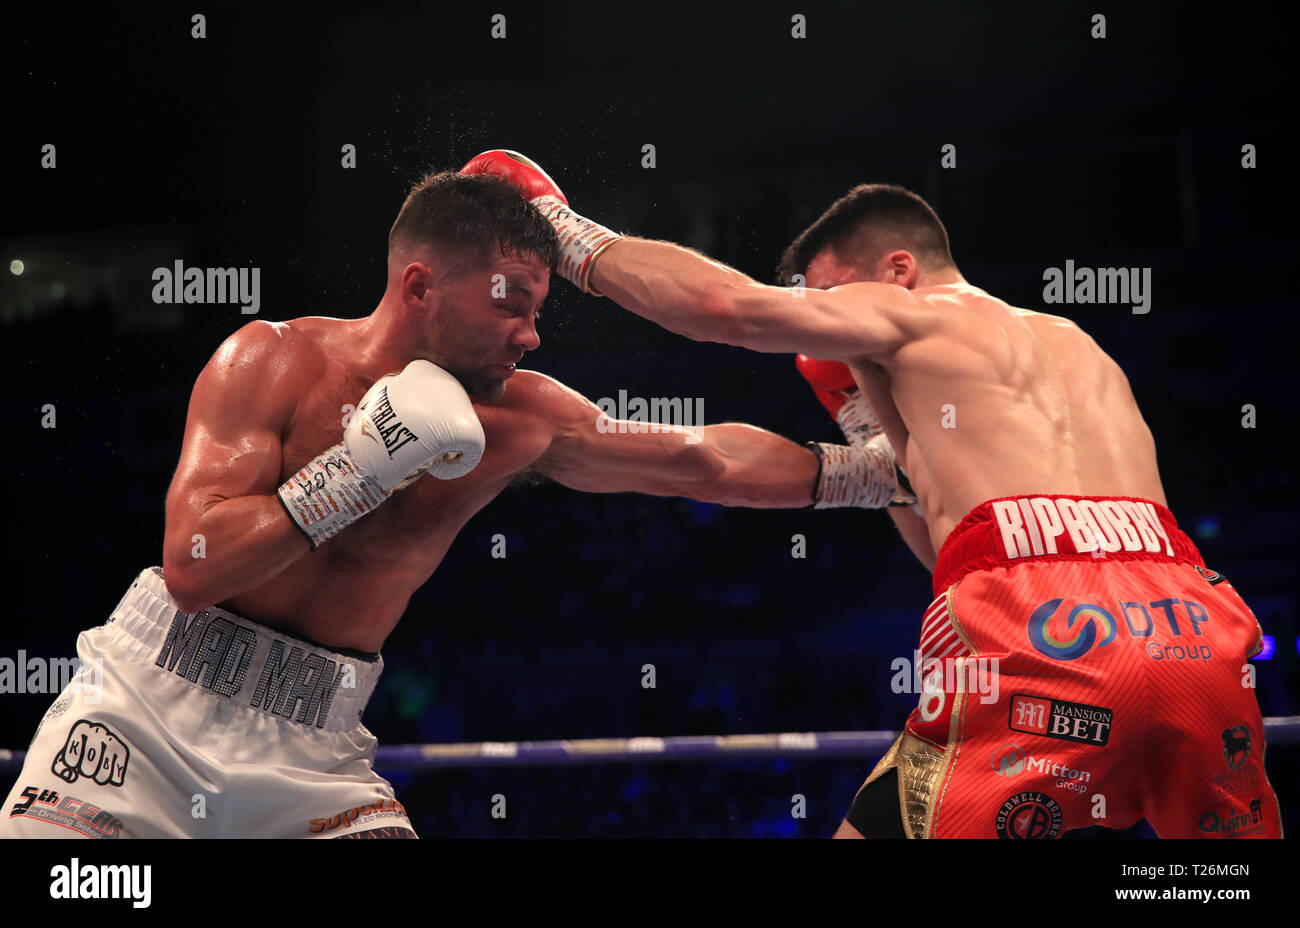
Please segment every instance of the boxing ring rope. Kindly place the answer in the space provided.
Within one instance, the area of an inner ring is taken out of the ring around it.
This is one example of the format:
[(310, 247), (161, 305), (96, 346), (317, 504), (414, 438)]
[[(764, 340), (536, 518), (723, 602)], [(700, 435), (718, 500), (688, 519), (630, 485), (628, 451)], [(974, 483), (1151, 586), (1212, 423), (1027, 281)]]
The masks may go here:
[[(463, 767), (551, 765), (600, 763), (754, 759), (768, 757), (869, 757), (883, 753), (899, 734), (893, 731), (860, 731), (856, 732), (796, 732), (742, 735), (610, 738), (543, 741), (397, 745), (378, 748), (374, 767), (381, 770), (421, 770)], [(1264, 718), (1267, 739), (1269, 746), (1300, 744), (1300, 716)], [(0, 771), (11, 773), (20, 770), (26, 752), (0, 749)]]

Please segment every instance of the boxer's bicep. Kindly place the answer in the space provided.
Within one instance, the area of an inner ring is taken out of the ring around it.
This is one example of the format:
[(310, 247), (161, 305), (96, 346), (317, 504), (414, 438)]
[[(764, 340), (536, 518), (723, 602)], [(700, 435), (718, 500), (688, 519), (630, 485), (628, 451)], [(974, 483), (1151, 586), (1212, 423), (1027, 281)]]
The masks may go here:
[(889, 358), (910, 339), (915, 337), (927, 314), (923, 305), (901, 286), (864, 282), (823, 290), (753, 286), (739, 289), (732, 300), (732, 311), (737, 345), (765, 352), (800, 352), (825, 360), (857, 361), (882, 361)]
[(646, 423), (615, 420), (602, 415), (599, 408), (591, 403), (589, 412), (577, 420), (559, 424), (547, 452), (534, 464), (534, 470), (570, 488), (586, 492), (640, 492), (673, 496), (673, 487), (694, 472), (701, 477), (706, 476), (699, 456), (685, 453), (688, 432), (679, 429), (673, 432), (645, 433)]
[(717, 469), (708, 452), (701, 450), (698, 434), (684, 427), (657, 425), (641, 422), (612, 419), (596, 404), (564, 385), (547, 377), (538, 409), (551, 433), (550, 445), (529, 469), (568, 487), (587, 492), (639, 492), (676, 496), (680, 483), (706, 479)]
[(191, 395), (179, 464), (167, 497), (168, 534), (194, 526), (209, 507), (227, 499), (275, 492), (281, 465), (281, 437), (294, 409), (297, 393), (288, 383), (294, 375), (295, 351), (264, 323), (254, 323), (227, 339), (200, 373)]

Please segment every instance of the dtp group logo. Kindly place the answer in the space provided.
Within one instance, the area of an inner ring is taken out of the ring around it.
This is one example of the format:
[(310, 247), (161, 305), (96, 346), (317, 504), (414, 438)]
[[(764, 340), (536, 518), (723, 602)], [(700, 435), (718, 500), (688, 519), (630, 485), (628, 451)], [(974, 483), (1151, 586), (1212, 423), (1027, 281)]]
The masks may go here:
[(1077, 660), (1112, 643), (1118, 637), (1141, 640), (1143, 653), (1151, 660), (1207, 662), (1213, 657), (1202, 626), (1210, 623), (1210, 615), (1202, 604), (1189, 600), (1169, 598), (1146, 602), (1122, 601), (1116, 603), (1113, 611), (1095, 603), (1079, 602), (1067, 609), (1061, 608), (1066, 598), (1058, 597), (1039, 604), (1030, 614), (1026, 628), (1028, 640), (1040, 654), (1057, 661), (1068, 662)]
[(1062, 603), (1063, 598), (1056, 598), (1040, 604), (1031, 614), (1028, 624), (1028, 633), (1030, 641), (1039, 652), (1050, 658), (1061, 661), (1073, 661), (1089, 653), (1095, 645), (1099, 648), (1110, 643), (1116, 636), (1117, 627), (1113, 616), (1103, 608), (1091, 603), (1081, 603), (1074, 606), (1069, 612), (1065, 622), (1065, 634), (1053, 634), (1048, 623)]

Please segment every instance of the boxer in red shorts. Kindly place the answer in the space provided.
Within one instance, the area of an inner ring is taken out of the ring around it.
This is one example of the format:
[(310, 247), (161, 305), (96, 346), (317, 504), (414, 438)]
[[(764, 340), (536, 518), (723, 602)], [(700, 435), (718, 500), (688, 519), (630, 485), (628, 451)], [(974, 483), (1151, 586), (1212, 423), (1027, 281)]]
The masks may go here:
[[(1092, 824), (1124, 829), (1145, 818), (1160, 837), (1280, 836), (1279, 811), (1263, 767), (1264, 734), (1246, 659), (1261, 649), (1261, 629), (1227, 579), (1204, 567), (1194, 546), (1162, 505), (1134, 498), (1023, 496), (979, 505), (953, 530), (940, 550), (933, 581), (937, 595), (921, 631), (922, 698), (900, 737), (859, 793), (842, 829), (867, 834), (880, 819), (880, 806), (901, 802), (907, 834), (916, 837), (1050, 838)], [(978, 683), (995, 678), (992, 700)]]
[(1264, 771), (1265, 738), (1248, 659), (1261, 649), (1261, 629), (1229, 582), (1207, 567), (1166, 506), (1153, 440), (1121, 369), (1073, 321), (1011, 306), (967, 282), (954, 264), (944, 224), (922, 198), (898, 186), (861, 184), (837, 201), (789, 246), (778, 273), (787, 287), (770, 287), (678, 245), (621, 236), (574, 212), (554, 182), (527, 158), (499, 150), (479, 156), (464, 170), (507, 177), (552, 221), (561, 243), (560, 273), (574, 284), (684, 336), (771, 352), (806, 352), (802, 367), (851, 440), (890, 455), (909, 476), (917, 505), (889, 510), (906, 542), (934, 574), (935, 600), (924, 615), (920, 648), (921, 703), (857, 797), (837, 836), (1051, 838), (1088, 825), (1124, 829), (1144, 818), (1161, 837), (1281, 836), (1280, 808)]

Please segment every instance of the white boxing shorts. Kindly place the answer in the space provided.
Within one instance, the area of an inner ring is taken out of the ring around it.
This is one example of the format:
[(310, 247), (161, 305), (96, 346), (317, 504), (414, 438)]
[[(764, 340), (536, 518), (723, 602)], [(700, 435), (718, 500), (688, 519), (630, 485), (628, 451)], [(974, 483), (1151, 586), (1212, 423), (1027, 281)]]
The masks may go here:
[(160, 568), (143, 570), (105, 624), (78, 636), (79, 672), (45, 715), (29, 748), (21, 774), (0, 811), (0, 837), (224, 837), (327, 838), (417, 837), (390, 784), (372, 769), (377, 741), (359, 719), (383, 668), (379, 654), (341, 653), (291, 637), (216, 608), (185, 614), (168, 595)]

